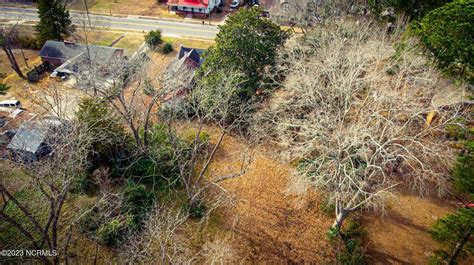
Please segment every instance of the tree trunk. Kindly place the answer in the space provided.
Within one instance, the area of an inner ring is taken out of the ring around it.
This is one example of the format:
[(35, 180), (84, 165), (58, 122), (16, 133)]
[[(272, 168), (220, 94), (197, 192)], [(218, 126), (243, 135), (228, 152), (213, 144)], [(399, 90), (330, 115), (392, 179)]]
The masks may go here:
[(25, 77), (22, 72), (17, 62), (11, 49), (11, 48), (4, 46), (2, 48), (6, 54), (13, 70), (16, 72), (19, 77), (25, 79)]
[(347, 218), (350, 211), (345, 209), (346, 208), (342, 208), (339, 212), (339, 213), (336, 214), (336, 218), (334, 222), (332, 227), (335, 228), (340, 229), (345, 219)]
[(462, 241), (457, 242), (448, 261), (448, 265), (452, 265), (456, 264), (456, 260), (465, 244), (469, 239), (471, 235), (471, 231), (470, 231), (468, 232), (467, 232), (461, 240)]

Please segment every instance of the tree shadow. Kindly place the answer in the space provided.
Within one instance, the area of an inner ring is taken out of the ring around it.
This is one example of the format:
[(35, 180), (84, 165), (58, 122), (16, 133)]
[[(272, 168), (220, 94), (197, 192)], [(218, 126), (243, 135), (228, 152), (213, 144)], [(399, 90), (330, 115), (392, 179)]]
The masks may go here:
[(393, 264), (410, 265), (414, 264), (401, 259), (386, 253), (372, 249), (368, 249), (368, 259), (370, 260), (370, 264)]

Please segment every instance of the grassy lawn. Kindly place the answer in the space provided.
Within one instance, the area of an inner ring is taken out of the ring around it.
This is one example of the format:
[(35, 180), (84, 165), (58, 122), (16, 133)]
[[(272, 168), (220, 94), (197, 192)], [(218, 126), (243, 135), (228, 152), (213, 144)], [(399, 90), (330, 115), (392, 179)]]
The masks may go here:
[[(119, 14), (148, 15), (153, 16), (159, 16), (163, 15), (168, 12), (166, 3), (156, 3), (159, 1), (153, 0), (143, 0), (139, 1), (129, 0), (92, 0), (88, 1), (89, 5), (89, 11), (94, 12), (114, 15)], [(84, 11), (85, 9), (83, 1), (76, 1), (68, 7), (72, 9)]]
[(182, 45), (188, 47), (192, 47), (202, 49), (206, 49), (213, 45), (214, 45), (214, 41), (207, 40), (189, 39), (182, 38), (162, 37), (163, 41), (166, 42), (172, 43), (175, 50), (179, 49), (179, 46)]

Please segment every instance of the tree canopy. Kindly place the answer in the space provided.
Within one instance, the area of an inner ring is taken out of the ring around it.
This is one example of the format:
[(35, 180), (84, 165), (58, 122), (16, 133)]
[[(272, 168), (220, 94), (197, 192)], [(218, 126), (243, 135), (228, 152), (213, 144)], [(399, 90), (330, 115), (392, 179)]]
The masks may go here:
[(159, 30), (151, 30), (145, 37), (145, 41), (146, 43), (149, 47), (154, 49), (159, 46), (162, 42), (161, 35), (161, 31)]
[(40, 21), (36, 26), (36, 30), (39, 36), (40, 41), (43, 43), (48, 40), (55, 40), (59, 41), (63, 40), (64, 35), (69, 35), (73, 29), (72, 26), (72, 21), (69, 12), (66, 7), (61, 1), (55, 0), (38, 0), (37, 4)]
[(436, 9), (427, 14), (417, 25), (415, 31), (420, 35), (422, 43), (435, 55), (438, 60), (441, 67), (452, 73), (459, 73), (459, 75), (464, 76), (473, 81), (474, 75), (472, 72), (474, 65), (474, 28), (473, 24), (474, 18), (474, 1), (470, 0), (458, 0)]
[(454, 264), (458, 257), (469, 253), (474, 254), (474, 242), (472, 242), (471, 237), (474, 227), (474, 211), (471, 209), (460, 208), (455, 213), (446, 215), (446, 216), (438, 220), (429, 232), (433, 238), (443, 244), (443, 249), (439, 251), (437, 257), (439, 258), (448, 260), (448, 264)]
[(216, 78), (222, 73), (239, 72), (243, 73), (240, 94), (241, 97), (248, 98), (253, 95), (261, 84), (265, 67), (269, 66), (274, 64), (277, 50), (284, 42), (288, 38), (289, 34), (280, 28), (280, 26), (267, 19), (261, 17), (261, 9), (256, 8), (242, 9), (236, 14), (229, 16), (226, 23), (219, 27), (219, 32), (216, 38), (216, 45), (208, 50), (206, 59), (198, 73), (201, 83), (208, 84), (216, 83)]
[(442, 6), (447, 3), (453, 0), (369, 0), (369, 7), (373, 12), (378, 13), (388, 8), (394, 8), (395, 11), (405, 13), (411, 20), (422, 17), (430, 11), (434, 9)]

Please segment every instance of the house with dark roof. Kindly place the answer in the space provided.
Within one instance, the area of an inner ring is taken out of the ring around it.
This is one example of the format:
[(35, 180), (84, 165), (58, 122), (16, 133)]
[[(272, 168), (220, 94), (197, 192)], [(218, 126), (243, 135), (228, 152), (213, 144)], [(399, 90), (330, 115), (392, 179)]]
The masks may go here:
[(202, 17), (207, 17), (223, 0), (168, 0), (168, 5), (172, 11), (176, 12), (176, 14), (180, 15), (184, 15), (191, 14)]
[(163, 102), (167, 102), (173, 99), (186, 96), (190, 90), (194, 85), (194, 76), (195, 72), (205, 60), (204, 53), (206, 50), (181, 46), (176, 58), (169, 64), (165, 72), (165, 89), (169, 90), (161, 100)]
[(80, 67), (80, 63), (87, 59), (93, 62), (97, 62), (106, 63), (117, 58), (122, 57), (124, 53), (123, 49), (104, 46), (88, 45), (90, 46), (64, 41), (64, 42), (48, 40), (43, 46), (39, 54), (43, 63), (48, 62), (51, 66), (56, 67), (55, 71), (56, 73), (69, 74), (77, 73)]

